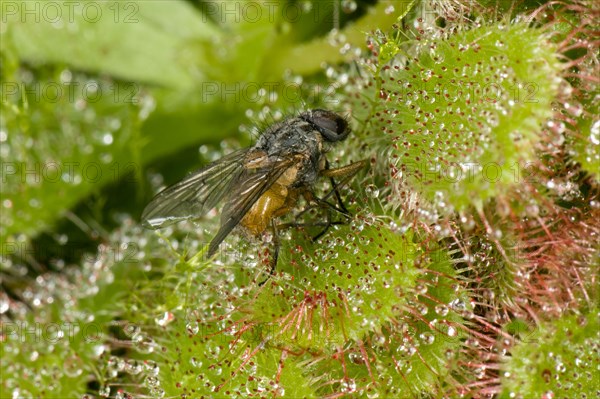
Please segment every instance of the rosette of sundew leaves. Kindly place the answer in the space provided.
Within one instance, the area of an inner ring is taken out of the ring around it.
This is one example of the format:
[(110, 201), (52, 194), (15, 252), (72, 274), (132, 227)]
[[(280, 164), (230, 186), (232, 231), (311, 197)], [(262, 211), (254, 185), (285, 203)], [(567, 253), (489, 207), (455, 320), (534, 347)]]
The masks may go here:
[[(171, 339), (162, 341), (164, 357), (160, 373), (149, 381), (152, 388), (169, 395), (221, 394), (225, 396), (263, 395), (294, 396), (338, 396), (353, 393), (375, 397), (390, 395), (409, 398), (424, 393), (435, 394), (467, 381), (469, 377), (453, 371), (460, 361), (463, 342), (458, 338), (471, 332), (462, 318), (472, 318), (472, 309), (449, 254), (426, 240), (421, 232), (403, 228), (401, 233), (382, 223), (380, 218), (362, 217), (369, 221), (359, 228), (356, 224), (339, 228), (315, 245), (294, 235), (297, 246), (285, 245), (282, 250), (280, 274), (258, 291), (250, 289), (256, 281), (255, 269), (246, 270), (235, 262), (233, 268), (222, 269), (222, 278), (206, 276), (205, 288), (209, 311), (202, 309), (195, 320), (185, 322), (175, 313)], [(444, 51), (437, 63), (424, 45), (415, 62), (439, 69), (434, 76), (458, 88), (461, 83), (453, 80), (461, 72), (450, 68), (461, 56), (461, 68), (473, 68), (482, 86), (493, 78), (501, 80), (497, 99), (486, 97), (469, 116), (458, 108), (476, 103), (474, 95), (487, 93), (482, 89), (454, 99), (460, 105), (448, 104), (436, 123), (463, 129), (471, 123), (480, 128), (485, 136), (478, 143), (461, 141), (464, 131), (447, 137), (446, 144), (421, 152), (422, 136), (395, 146), (400, 140), (393, 138), (396, 120), (386, 120), (383, 115), (406, 113), (415, 135), (425, 104), (412, 108), (406, 102), (395, 104), (390, 85), (396, 85), (399, 78), (392, 75), (411, 72), (399, 67), (381, 68), (381, 76), (376, 78), (377, 96), (383, 105), (373, 110), (371, 125), (384, 127), (379, 143), (391, 144), (386, 154), (407, 150), (402, 156), (420, 162), (426, 156), (479, 163), (525, 159), (532, 156), (534, 138), (533, 131), (550, 112), (548, 99), (556, 89), (557, 69), (552, 49), (537, 51), (546, 42), (543, 33), (519, 26), (490, 26), (483, 35), (476, 30), (434, 39)], [(434, 200), (441, 195), (458, 209), (466, 207), (472, 197), (479, 203), (497, 194), (501, 185), (512, 181), (486, 182), (472, 174), (466, 175), (478, 182), (466, 180), (445, 185), (436, 178), (434, 188), (412, 182), (428, 200)], [(525, 77), (542, 66), (548, 68), (543, 76), (545, 101), (536, 108), (523, 110), (520, 103), (505, 97), (502, 90), (510, 82), (521, 88)], [(526, 32), (531, 54), (510, 57)], [(428, 83), (433, 77), (428, 73), (409, 74), (405, 79)], [(388, 196), (378, 211), (393, 209), (396, 198)], [(432, 119), (436, 113), (433, 107), (425, 118)], [(426, 93), (419, 93), (426, 102)]]

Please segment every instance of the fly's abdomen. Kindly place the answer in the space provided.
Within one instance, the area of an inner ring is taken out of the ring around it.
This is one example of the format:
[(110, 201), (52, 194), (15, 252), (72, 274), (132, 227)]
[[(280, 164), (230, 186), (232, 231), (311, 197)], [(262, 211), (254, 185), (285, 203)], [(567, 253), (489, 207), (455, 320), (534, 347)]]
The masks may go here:
[(242, 219), (240, 223), (246, 230), (250, 234), (259, 237), (268, 228), (273, 217), (278, 216), (286, 206), (288, 202), (288, 189), (284, 186), (276, 183), (260, 197)]

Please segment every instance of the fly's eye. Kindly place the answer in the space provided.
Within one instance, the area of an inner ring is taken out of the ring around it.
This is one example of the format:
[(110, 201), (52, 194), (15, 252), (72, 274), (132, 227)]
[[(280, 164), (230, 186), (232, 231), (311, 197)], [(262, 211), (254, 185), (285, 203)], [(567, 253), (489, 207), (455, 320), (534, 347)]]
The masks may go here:
[(348, 125), (345, 119), (335, 113), (330, 111), (317, 109), (305, 114), (304, 119), (312, 123), (321, 134), (325, 140), (332, 142), (344, 140), (348, 136), (349, 132)]

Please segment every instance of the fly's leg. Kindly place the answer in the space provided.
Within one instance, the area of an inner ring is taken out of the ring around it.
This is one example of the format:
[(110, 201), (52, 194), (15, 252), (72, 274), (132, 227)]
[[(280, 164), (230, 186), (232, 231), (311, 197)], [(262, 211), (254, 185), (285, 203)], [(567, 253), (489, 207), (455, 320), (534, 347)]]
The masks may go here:
[(325, 228), (321, 232), (311, 239), (314, 242), (324, 235), (332, 225), (341, 225), (347, 223), (344, 221), (333, 221), (332, 218), (331, 211), (334, 210), (349, 218), (350, 214), (345, 213), (340, 209), (334, 205), (326, 201), (322, 201), (311, 193), (306, 194), (311, 197), (313, 205), (302, 211), (297, 217), (301, 217), (307, 211), (316, 207), (323, 208), (326, 212), (326, 222), (299, 223), (295, 222), (282, 223), (277, 226), (278, 229), (282, 229), (304, 227), (310, 227), (321, 226)]
[[(351, 215), (344, 204), (338, 189), (347, 184), (358, 171), (367, 165), (367, 160), (362, 160), (339, 168), (331, 169), (330, 170), (328, 160), (326, 163), (326, 168), (321, 172), (324, 176), (329, 177), (332, 185), (332, 190), (321, 199), (315, 198), (319, 206), (326, 208), (327, 221), (324, 229), (311, 240), (315, 242), (325, 234), (332, 225), (339, 224), (343, 224), (343, 222), (333, 222), (331, 212), (332, 209), (340, 213), (349, 219)], [(332, 195), (335, 195), (339, 207), (337, 207), (326, 200)], [(342, 178), (341, 183), (337, 185), (334, 178)]]
[[(343, 186), (347, 184), (354, 175), (361, 169), (367, 166), (368, 162), (365, 160), (361, 160), (345, 166), (337, 168), (331, 169), (328, 168), (328, 163), (326, 163), (326, 169), (322, 170), (321, 173), (323, 176), (328, 177), (332, 179), (333, 190), (324, 197), (322, 198), (325, 200), (331, 195), (335, 194), (341, 207), (345, 208), (338, 190), (338, 188)], [(342, 182), (338, 185), (334, 184), (333, 181), (334, 178), (343, 178)]]
[(278, 231), (278, 227), (275, 222), (275, 218), (271, 221), (271, 225), (273, 232), (273, 239), (274, 251), (273, 255), (270, 260), (269, 265), (269, 273), (267, 277), (263, 281), (258, 284), (260, 286), (264, 285), (269, 279), (269, 278), (275, 274), (275, 272), (278, 260), (280, 245), (280, 243)]
[[(336, 199), (340, 209), (346, 214), (350, 214), (349, 213), (343, 202), (340, 194), (338, 189), (338, 185), (337, 185), (333, 176), (330, 176), (330, 182), (332, 186), (332, 190), (334, 191)], [(327, 171), (331, 172), (330, 166), (328, 160), (326, 160), (325, 169), (325, 171)]]
[(327, 221), (323, 230), (311, 239), (313, 243), (315, 242), (324, 235), (326, 234), (326, 233), (332, 225), (339, 225), (346, 224), (346, 222), (338, 221), (332, 221), (331, 218), (331, 214), (328, 209), (326, 214), (327, 216)]
[(299, 216), (303, 213), (309, 209), (313, 207), (318, 207), (325, 210), (326, 219), (325, 223), (312, 223), (308, 225), (315, 226), (324, 226), (323, 230), (311, 239), (312, 242), (315, 242), (326, 233), (333, 224), (346, 224), (343, 222), (336, 222), (332, 221), (332, 210), (341, 213), (345, 218), (350, 218), (350, 214), (347, 210), (339, 208), (329, 202), (317, 197), (311, 192), (307, 191), (304, 195), (308, 202), (314, 204), (313, 206), (309, 208), (302, 212)]
[(279, 230), (281, 230), (291, 228), (314, 227), (324, 227), (330, 225), (336, 225), (345, 224), (344, 222), (338, 221), (334, 221), (330, 223), (326, 222), (303, 223), (290, 222), (282, 223), (278, 225)]

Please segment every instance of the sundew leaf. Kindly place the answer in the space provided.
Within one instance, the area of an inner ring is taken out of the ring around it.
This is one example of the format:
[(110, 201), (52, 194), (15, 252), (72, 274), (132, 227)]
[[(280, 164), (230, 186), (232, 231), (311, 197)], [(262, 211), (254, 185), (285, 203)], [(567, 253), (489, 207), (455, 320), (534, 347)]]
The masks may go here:
[(534, 157), (534, 146), (539, 138), (539, 132), (547, 118), (552, 115), (551, 103), (557, 93), (560, 69), (554, 49), (541, 31), (518, 25), (492, 25), (483, 30), (477, 29), (455, 34), (446, 39), (428, 40), (417, 48), (417, 55), (405, 65), (391, 64), (383, 68), (382, 78), (381, 103), (373, 124), (390, 139), (392, 160), (412, 187), (418, 189), (432, 201), (447, 209), (462, 209), (471, 204), (480, 204), (487, 199), (503, 192), (507, 187), (523, 179), (523, 171)]
[(17, 50), (18, 56), (27, 62), (64, 64), (74, 68), (96, 73), (108, 74), (117, 78), (183, 89), (200, 76), (190, 61), (190, 43), (195, 40), (219, 36), (219, 31), (209, 20), (184, 1), (167, 2), (163, 1), (107, 2), (74, 2), (18, 1), (3, 5), (3, 16), (6, 20), (7, 39)]
[(315, 387), (311, 382), (315, 378), (303, 372), (307, 370), (295, 359), (290, 359), (284, 354), (285, 350), (276, 348), (261, 348), (260, 336), (248, 331), (235, 335), (227, 331), (218, 331), (218, 325), (211, 329), (191, 327), (195, 321), (184, 324), (178, 320), (170, 326), (162, 355), (156, 361), (160, 371), (157, 379), (166, 396), (178, 396), (189, 392), (220, 397), (243, 396), (255, 392), (286, 397), (316, 397)]
[[(255, 346), (264, 341), (267, 353), (276, 348), (289, 350), (285, 362), (304, 362), (314, 365), (303, 372), (308, 379), (321, 381), (318, 396), (346, 393), (378, 394), (384, 396), (409, 397), (415, 392), (435, 392), (449, 371), (461, 345), (458, 333), (461, 319), (450, 303), (464, 301), (463, 294), (451, 289), (456, 274), (445, 251), (426, 249), (419, 244), (411, 231), (399, 236), (380, 221), (367, 221), (360, 218), (353, 223), (331, 232), (317, 244), (311, 244), (300, 237), (295, 238), (292, 245), (285, 245), (280, 254), (281, 266), (276, 282), (260, 291), (245, 310), (241, 307), (248, 323), (258, 323), (261, 329), (251, 329), (259, 339)], [(406, 384), (406, 375), (413, 377), (413, 383)], [(373, 378), (380, 386), (372, 385)]]
[(600, 338), (597, 308), (588, 313), (579, 315), (566, 315), (558, 319), (541, 323), (532, 333), (525, 336), (521, 342), (511, 349), (511, 353), (502, 366), (502, 383), (503, 391), (499, 398), (524, 397), (594, 397), (600, 388), (600, 373), (598, 369), (600, 347)]

